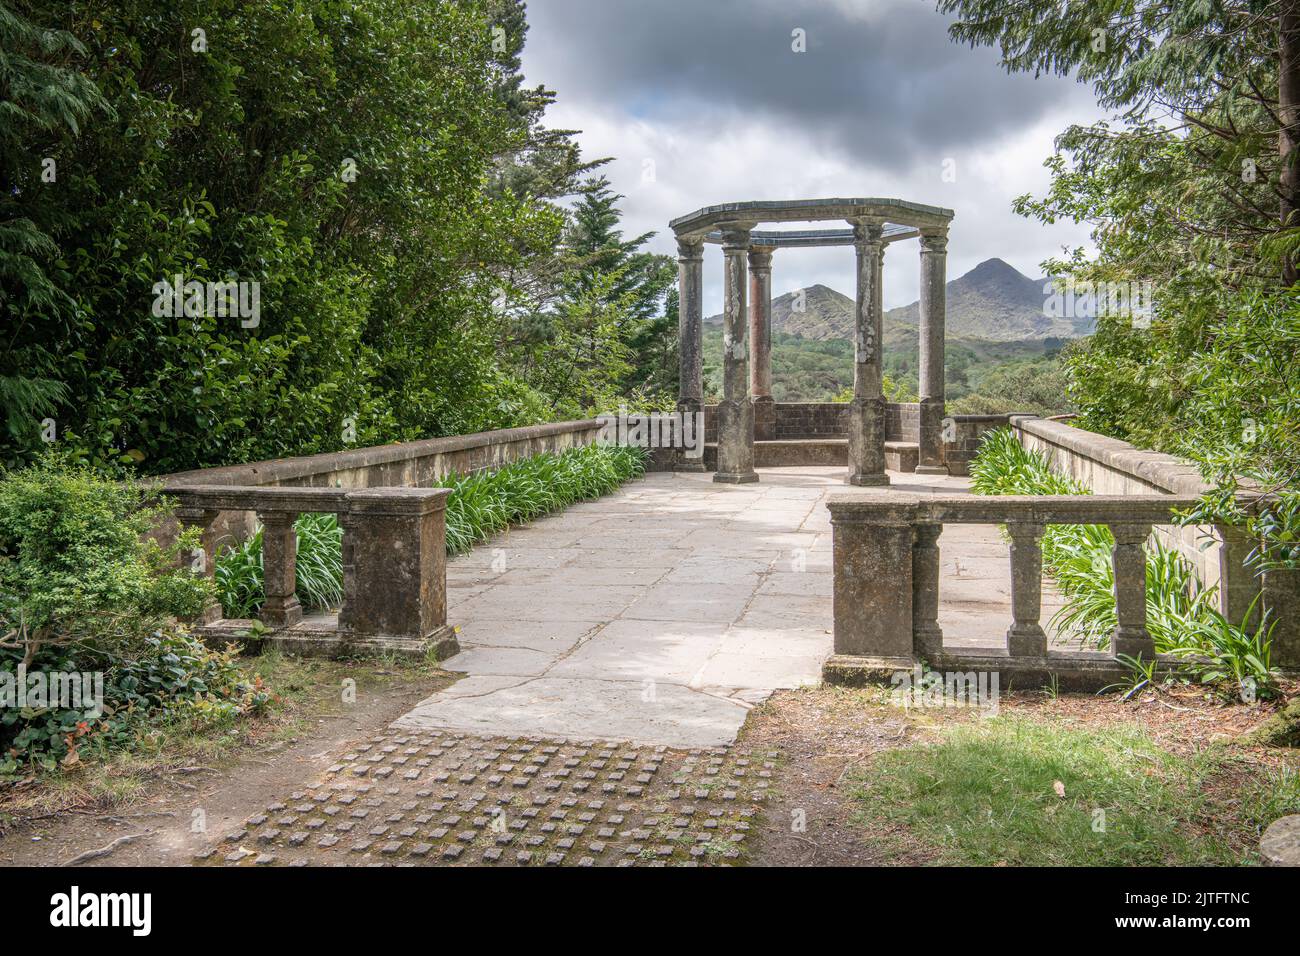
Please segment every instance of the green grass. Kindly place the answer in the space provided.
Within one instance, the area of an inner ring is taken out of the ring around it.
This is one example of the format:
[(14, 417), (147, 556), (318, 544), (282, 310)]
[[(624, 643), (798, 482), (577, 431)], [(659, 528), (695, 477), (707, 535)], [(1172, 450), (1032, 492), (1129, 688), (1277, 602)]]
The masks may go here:
[[(1249, 628), (1232, 624), (1217, 608), (1217, 589), (1203, 586), (1191, 564), (1182, 555), (1155, 542), (1147, 544), (1146, 581), (1147, 627), (1159, 652), (1181, 656), (1197, 662), (1202, 681), (1240, 685), (1250, 680), (1258, 692), (1268, 692), (1276, 680), (1270, 660), (1271, 621)], [(1104, 650), (1117, 623), (1113, 587), (1112, 534), (1102, 525), (1050, 525), (1042, 538), (1044, 568), (1066, 600), (1050, 623), (1061, 633), (1078, 639), (1086, 645)], [(973, 491), (987, 495), (1074, 495), (1091, 493), (1084, 485), (1054, 472), (1044, 457), (1023, 448), (1008, 428), (987, 433), (971, 469)]]
[[(516, 461), (495, 470), (448, 476), (439, 484), (451, 490), (446, 509), (446, 540), (448, 553), (457, 554), (511, 525), (530, 521), (579, 501), (599, 498), (644, 472), (646, 455), (641, 448), (589, 445), (554, 454), (547, 453)], [(306, 608), (338, 607), (342, 600), (342, 531), (334, 514), (303, 514), (294, 525), (298, 538), (296, 593)], [(218, 556), (215, 568), (218, 596), (226, 617), (245, 618), (254, 616), (264, 600), (261, 529), (248, 539)]]
[[(852, 777), (860, 825), (877, 818), (904, 825), (919, 839), (937, 851), (940, 863), (962, 865), (1226, 865), (1255, 862), (1253, 848), (1261, 829), (1279, 815), (1300, 811), (1300, 779), (1293, 771), (1253, 768), (1252, 784), (1234, 789), (1229, 800), (1215, 803), (1212, 775), (1230, 769), (1231, 757), (1206, 751), (1184, 758), (1163, 750), (1136, 725), (1090, 730), (1008, 715), (946, 728), (941, 743), (881, 753)], [(1064, 785), (1064, 797), (1057, 795), (1056, 781)]]

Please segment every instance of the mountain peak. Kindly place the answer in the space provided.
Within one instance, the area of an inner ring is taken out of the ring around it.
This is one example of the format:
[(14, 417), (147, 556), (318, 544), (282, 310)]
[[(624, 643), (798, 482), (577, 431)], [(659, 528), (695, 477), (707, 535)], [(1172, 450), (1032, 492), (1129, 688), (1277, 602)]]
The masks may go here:
[[(1090, 333), (1089, 323), (1051, 317), (1044, 311), (1043, 279), (1029, 279), (1001, 258), (993, 257), (981, 262), (965, 274), (947, 283), (946, 335), (950, 339), (964, 338), (991, 341), (1018, 341), (1052, 337), (1067, 338)], [(820, 283), (779, 295), (772, 302), (772, 329), (812, 340), (853, 339), (855, 299)], [(885, 341), (894, 341), (898, 335), (915, 337), (920, 308), (917, 302), (885, 312)], [(705, 318), (707, 324), (721, 324), (721, 315)]]

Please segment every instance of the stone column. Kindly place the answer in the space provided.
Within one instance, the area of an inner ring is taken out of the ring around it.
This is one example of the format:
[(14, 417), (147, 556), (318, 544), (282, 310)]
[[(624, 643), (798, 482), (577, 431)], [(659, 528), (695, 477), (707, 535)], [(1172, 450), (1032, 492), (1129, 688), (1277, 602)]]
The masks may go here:
[[(678, 239), (679, 327), (679, 398), (676, 409), (684, 416), (701, 412), (703, 401), (702, 348), (702, 241)], [(701, 456), (687, 456), (682, 449), (677, 456), (676, 470), (700, 472), (706, 470)], [(704, 438), (702, 432), (694, 437), (702, 445)]]
[(917, 474), (948, 474), (943, 455), (943, 425), (945, 397), (944, 372), (944, 354), (946, 303), (946, 261), (947, 229), (922, 230), (921, 246), (919, 314), (920, 444)]
[(1121, 654), (1136, 657), (1154, 658), (1155, 650), (1154, 643), (1146, 628), (1146, 557), (1144, 545), (1151, 532), (1151, 525), (1146, 523), (1117, 523), (1108, 525), (1114, 537), (1113, 560), (1113, 587), (1116, 600), (1117, 626), (1112, 636), (1112, 654), (1117, 657)]
[(259, 617), (265, 624), (275, 627), (291, 626), (302, 620), (303, 612), (296, 595), (296, 553), (297, 543), (294, 523), (297, 516), (293, 512), (270, 511), (257, 513), (263, 527), (262, 546), (265, 599)]
[(751, 247), (748, 256), (750, 275), (749, 318), (750, 350), (750, 392), (754, 407), (756, 440), (770, 441), (775, 438), (775, 413), (772, 392), (771, 349), (772, 328), (771, 305), (771, 266), (774, 247)]
[(1010, 551), (1013, 624), (1007, 632), (1008, 653), (1014, 657), (1045, 657), (1047, 652), (1047, 639), (1040, 622), (1041, 612), (1042, 555), (1040, 542), (1046, 527), (1040, 522), (1014, 521), (1006, 525), (1011, 540)]
[(446, 621), (446, 564), (445, 511), (448, 488), (369, 488), (349, 493), (344, 536), (345, 546), (346, 602), (338, 620), (346, 641), (372, 649), (419, 655), (430, 653), (440, 660), (456, 652), (457, 646), (454, 629)]
[[(216, 510), (197, 508), (181, 507), (176, 508), (176, 517), (184, 529), (199, 528), (199, 548), (192, 552), (183, 552), (177, 556), (180, 567), (187, 567), (197, 576), (212, 582), (215, 576), (215, 566), (216, 546), (213, 525), (220, 513)], [(206, 604), (193, 621), (199, 625), (210, 624), (222, 618), (222, 608), (214, 596)]]
[(863, 486), (889, 485), (884, 459), (885, 403), (882, 388), (882, 302), (881, 283), (883, 263), (883, 223), (855, 222), (856, 282), (854, 395), (848, 410), (848, 452), (849, 472), (845, 480), (849, 484)]
[(747, 338), (748, 315), (746, 308), (746, 260), (749, 244), (749, 227), (727, 222), (721, 226), (724, 258), (723, 315), (723, 397), (718, 407), (718, 461), (714, 481), (732, 483), (749, 483), (759, 481), (754, 469), (754, 415), (749, 393), (749, 358)]
[(914, 650), (915, 656), (934, 662), (942, 654), (943, 636), (938, 620), (941, 557), (938, 541), (944, 526), (936, 524), (918, 524), (914, 526), (914, 537), (912, 555), (912, 603)]

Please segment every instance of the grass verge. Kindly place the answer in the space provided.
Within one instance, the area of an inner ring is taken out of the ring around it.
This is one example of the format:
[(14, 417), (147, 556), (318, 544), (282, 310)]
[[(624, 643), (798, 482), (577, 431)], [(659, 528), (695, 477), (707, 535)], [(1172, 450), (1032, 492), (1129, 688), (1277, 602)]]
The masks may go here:
[(1071, 726), (1069, 722), (1011, 714), (944, 725), (936, 743), (881, 752), (853, 771), (851, 796), (860, 826), (876, 821), (899, 826), (937, 853), (936, 862), (951, 865), (1110, 866), (1161, 865), (1231, 865), (1257, 863), (1256, 842), (1263, 827), (1280, 815), (1300, 812), (1300, 775), (1293, 766), (1253, 763), (1247, 753), (1220, 746), (1175, 754), (1135, 723), (1096, 728)]

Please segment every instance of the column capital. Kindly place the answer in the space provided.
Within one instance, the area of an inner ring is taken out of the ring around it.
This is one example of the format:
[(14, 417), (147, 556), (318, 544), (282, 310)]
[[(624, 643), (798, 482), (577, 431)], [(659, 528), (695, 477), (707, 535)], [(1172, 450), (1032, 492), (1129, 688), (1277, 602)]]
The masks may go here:
[(748, 253), (749, 268), (753, 271), (770, 270), (775, 247), (769, 246), (750, 246)]
[(696, 238), (683, 238), (679, 237), (677, 240), (678, 261), (687, 260), (702, 260), (703, 252), (703, 240)]
[(879, 221), (858, 219), (850, 221), (853, 229), (855, 244), (860, 245), (870, 243), (880, 245), (883, 251), (883, 235), (884, 223)]
[(754, 224), (750, 222), (723, 222), (718, 225), (722, 238), (722, 245), (724, 252), (747, 252), (749, 248), (749, 237)]
[(921, 230), (920, 242), (922, 253), (946, 253), (948, 238), (948, 232), (946, 228), (927, 228)]

